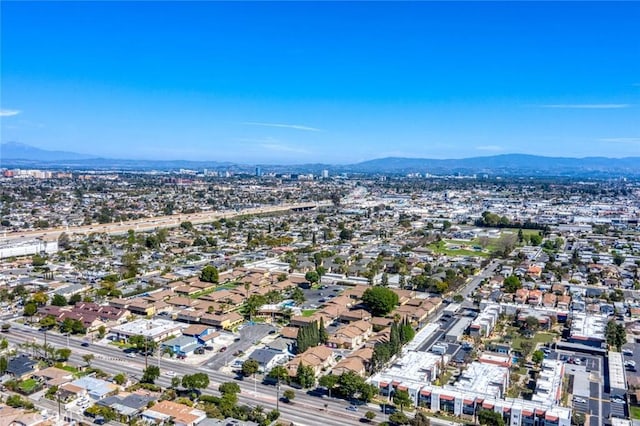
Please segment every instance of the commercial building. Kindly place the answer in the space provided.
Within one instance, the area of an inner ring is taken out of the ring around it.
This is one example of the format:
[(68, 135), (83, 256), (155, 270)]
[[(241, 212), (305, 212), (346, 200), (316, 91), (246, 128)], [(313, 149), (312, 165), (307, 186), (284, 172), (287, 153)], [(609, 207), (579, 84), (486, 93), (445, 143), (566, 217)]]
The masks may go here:
[(38, 239), (17, 240), (8, 240), (0, 243), (0, 259), (12, 257), (26, 256), (38, 254), (52, 254), (58, 252), (58, 245), (57, 241), (45, 241)]
[(187, 327), (187, 325), (174, 322), (169, 320), (157, 319), (138, 319), (115, 327), (110, 330), (115, 336), (117, 340), (126, 340), (132, 336), (140, 335), (157, 342), (159, 342), (171, 336), (177, 336), (181, 335), (181, 330)]

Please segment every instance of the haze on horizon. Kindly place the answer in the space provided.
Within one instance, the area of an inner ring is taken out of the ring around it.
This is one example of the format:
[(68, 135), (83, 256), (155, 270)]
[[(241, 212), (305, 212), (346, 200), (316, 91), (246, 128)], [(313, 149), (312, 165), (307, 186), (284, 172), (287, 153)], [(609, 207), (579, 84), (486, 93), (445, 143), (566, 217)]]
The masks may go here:
[(341, 164), (389, 156), (436, 158), (457, 158), (513, 153), (569, 157), (599, 156), (620, 157), (640, 155), (640, 3), (634, 2), (446, 2), (275, 2), (135, 2), (3, 2), (1, 16), (2, 58), (0, 113), (2, 143), (14, 141), (50, 150), (64, 150), (113, 158), (203, 160), (286, 164), (314, 162)]

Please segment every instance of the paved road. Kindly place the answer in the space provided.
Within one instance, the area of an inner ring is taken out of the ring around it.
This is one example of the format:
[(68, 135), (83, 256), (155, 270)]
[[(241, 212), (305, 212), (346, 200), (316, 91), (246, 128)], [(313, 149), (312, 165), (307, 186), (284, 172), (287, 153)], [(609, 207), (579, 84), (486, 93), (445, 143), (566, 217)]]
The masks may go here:
[[(239, 399), (240, 403), (252, 406), (261, 405), (268, 409), (279, 408), (282, 418), (297, 425), (314, 425), (321, 423), (329, 426), (352, 425), (360, 424), (361, 417), (366, 410), (361, 409), (362, 413), (351, 413), (345, 409), (350, 403), (340, 400), (327, 400), (307, 395), (302, 391), (296, 389), (296, 397), (293, 404), (276, 403), (276, 397), (277, 389), (273, 386), (263, 385), (259, 382), (254, 384), (252, 380), (236, 381), (242, 390)], [(83, 364), (82, 355), (90, 353), (96, 357), (90, 364), (112, 374), (123, 372), (134, 378), (140, 378), (144, 367), (144, 358), (126, 358), (123, 352), (115, 347), (95, 345), (88, 347), (81, 347), (82, 340), (75, 338), (69, 338), (69, 346), (73, 351), (71, 361)], [(167, 371), (174, 371), (179, 377), (188, 374), (192, 374), (197, 371), (205, 372), (210, 377), (211, 383), (205, 393), (212, 394), (217, 394), (217, 388), (222, 382), (233, 381), (232, 377), (208, 368), (196, 367), (173, 360), (151, 358), (148, 363), (159, 364), (163, 375), (156, 383), (168, 387), (172, 378), (166, 375)], [(11, 343), (19, 343), (35, 341), (41, 344), (44, 338), (43, 333), (17, 325), (13, 326), (9, 333), (3, 334)], [(67, 347), (67, 337), (47, 332), (47, 342), (55, 347)], [(282, 392), (289, 387), (282, 386), (280, 391)]]
[[(265, 385), (249, 380), (235, 381), (240, 387), (239, 403), (251, 406), (262, 405), (267, 411), (277, 407), (281, 413), (281, 421), (292, 422), (297, 425), (316, 425), (321, 424), (329, 426), (359, 425), (365, 412), (369, 410), (374, 411), (377, 416), (373, 422), (384, 421), (384, 415), (379, 408), (373, 406), (361, 407), (357, 413), (347, 411), (348, 402), (337, 399), (324, 399), (308, 395), (303, 391), (295, 389), (296, 397), (291, 405), (277, 401), (278, 389), (274, 386)], [(94, 344), (89, 347), (81, 347), (82, 339), (51, 333), (47, 333), (47, 343), (57, 347), (67, 347), (67, 342), (72, 351), (71, 361), (83, 364), (82, 355), (91, 353), (96, 357), (90, 364), (112, 374), (123, 372), (132, 378), (140, 378), (144, 367), (144, 358), (126, 358), (119, 348)], [(172, 378), (166, 373), (173, 370), (179, 377), (199, 371), (207, 373), (211, 381), (210, 385), (204, 393), (218, 395), (217, 389), (220, 383), (232, 381), (232, 377), (205, 367), (196, 367), (174, 360), (149, 358), (149, 364), (159, 363), (162, 374), (157, 383), (163, 386), (169, 386)], [(9, 333), (1, 334), (13, 343), (21, 343), (34, 340), (41, 344), (44, 338), (43, 333), (15, 323)], [(455, 426), (455, 423), (432, 418), (431, 423), (440, 426)], [(279, 395), (290, 387), (281, 386)]]
[(475, 291), (483, 279), (492, 277), (494, 272), (500, 264), (500, 261), (493, 259), (481, 273), (471, 279), (471, 281), (461, 289), (457, 292), (465, 298), (469, 297), (469, 295)]
[(132, 229), (139, 231), (149, 231), (160, 228), (167, 228), (178, 227), (182, 222), (189, 221), (195, 224), (211, 222), (221, 218), (228, 218), (245, 215), (280, 212), (289, 210), (311, 208), (331, 205), (330, 201), (319, 201), (321, 202), (284, 204), (275, 206), (265, 206), (234, 211), (228, 211), (222, 212), (218, 211), (189, 214), (179, 214), (134, 220), (123, 222), (94, 225), (51, 228), (39, 230), (12, 232), (2, 234), (2, 240), (7, 240), (25, 238), (41, 238), (52, 241), (57, 239), (63, 232), (69, 234), (89, 234), (94, 233), (123, 234)]

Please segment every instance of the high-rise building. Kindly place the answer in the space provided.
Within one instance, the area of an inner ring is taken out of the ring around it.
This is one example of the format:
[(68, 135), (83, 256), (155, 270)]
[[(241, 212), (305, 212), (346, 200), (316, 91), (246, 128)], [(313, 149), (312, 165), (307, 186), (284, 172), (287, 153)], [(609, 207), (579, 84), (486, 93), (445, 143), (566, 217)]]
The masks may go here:
[(322, 178), (325, 179), (329, 177), (329, 171), (327, 169), (323, 169), (325, 170), (322, 170)]

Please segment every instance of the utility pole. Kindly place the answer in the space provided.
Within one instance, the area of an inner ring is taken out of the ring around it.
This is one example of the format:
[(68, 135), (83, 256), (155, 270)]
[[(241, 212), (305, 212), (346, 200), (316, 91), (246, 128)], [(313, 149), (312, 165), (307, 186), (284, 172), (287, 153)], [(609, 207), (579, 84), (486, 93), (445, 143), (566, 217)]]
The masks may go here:
[(148, 350), (147, 352), (148, 345), (148, 341), (146, 337), (145, 338), (145, 369), (147, 369), (148, 365)]

